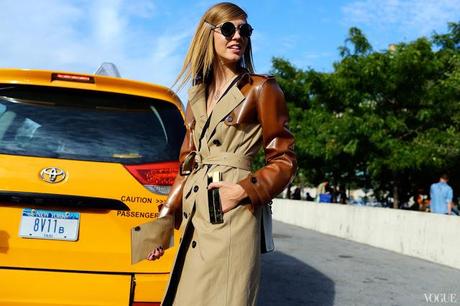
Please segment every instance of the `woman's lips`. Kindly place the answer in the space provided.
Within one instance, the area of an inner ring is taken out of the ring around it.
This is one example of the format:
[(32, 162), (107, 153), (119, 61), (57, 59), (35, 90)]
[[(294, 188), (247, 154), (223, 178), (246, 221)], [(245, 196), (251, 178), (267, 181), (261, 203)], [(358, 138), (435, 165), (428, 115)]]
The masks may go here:
[(229, 46), (228, 49), (229, 49), (234, 53), (238, 53), (238, 55), (241, 51), (241, 46), (239, 45), (231, 45), (233, 46)]

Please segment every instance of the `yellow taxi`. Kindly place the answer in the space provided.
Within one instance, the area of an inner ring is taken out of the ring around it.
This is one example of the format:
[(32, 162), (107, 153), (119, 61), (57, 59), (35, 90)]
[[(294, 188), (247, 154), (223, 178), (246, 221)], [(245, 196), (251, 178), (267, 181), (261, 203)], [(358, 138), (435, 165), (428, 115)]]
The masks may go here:
[(158, 217), (158, 208), (165, 200), (179, 167), (177, 159), (184, 134), (183, 111), (179, 98), (166, 87), (114, 77), (49, 71), (10, 69), (0, 69), (0, 305), (159, 305), (166, 285), (175, 250), (169, 248), (161, 260), (152, 262), (144, 261), (131, 265), (130, 242), (130, 228)]

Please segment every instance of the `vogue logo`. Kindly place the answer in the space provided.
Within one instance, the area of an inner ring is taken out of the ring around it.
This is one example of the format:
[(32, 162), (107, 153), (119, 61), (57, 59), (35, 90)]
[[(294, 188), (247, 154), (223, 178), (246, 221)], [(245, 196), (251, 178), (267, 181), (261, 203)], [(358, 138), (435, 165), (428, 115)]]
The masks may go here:
[(454, 293), (425, 293), (424, 296), (427, 303), (433, 303), (440, 304), (438, 303), (445, 304), (453, 304), (457, 303), (457, 295)]

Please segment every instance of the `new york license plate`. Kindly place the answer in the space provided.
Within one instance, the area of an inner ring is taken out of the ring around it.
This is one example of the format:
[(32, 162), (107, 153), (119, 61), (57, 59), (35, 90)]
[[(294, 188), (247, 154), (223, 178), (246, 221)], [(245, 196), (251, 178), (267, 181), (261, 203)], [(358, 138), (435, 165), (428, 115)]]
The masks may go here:
[(76, 212), (67, 212), (61, 211), (43, 210), (26, 208), (22, 210), (21, 222), (19, 232), (19, 237), (42, 239), (61, 240), (76, 241), (78, 238), (80, 213)]

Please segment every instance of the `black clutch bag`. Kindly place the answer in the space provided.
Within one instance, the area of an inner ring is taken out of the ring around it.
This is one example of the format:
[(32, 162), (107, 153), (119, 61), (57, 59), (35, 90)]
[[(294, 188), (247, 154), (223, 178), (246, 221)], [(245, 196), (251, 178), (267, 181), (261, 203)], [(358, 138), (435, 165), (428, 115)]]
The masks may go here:
[[(211, 224), (219, 224), (223, 223), (223, 213), (219, 193), (219, 189), (215, 188), (216, 189), (208, 189), (208, 201), (210, 220)], [(220, 172), (216, 171), (212, 173), (208, 173), (207, 181), (208, 179), (208, 185), (213, 182), (217, 182), (221, 181), (222, 177)]]

